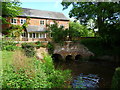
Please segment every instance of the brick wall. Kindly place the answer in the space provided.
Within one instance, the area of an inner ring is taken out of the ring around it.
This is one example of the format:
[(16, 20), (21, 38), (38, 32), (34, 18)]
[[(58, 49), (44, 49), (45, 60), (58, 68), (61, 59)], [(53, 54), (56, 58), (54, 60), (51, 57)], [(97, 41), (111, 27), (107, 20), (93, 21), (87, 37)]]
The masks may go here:
[[(51, 19), (44, 19), (34, 18), (30, 18), (29, 25), (38, 25), (39, 27), (40, 23), (40, 20), (44, 20), (44, 24), (45, 22), (44, 26), (46, 27), (46, 24), (49, 24), (54, 21), (54, 20), (53, 20)], [(55, 21), (59, 24), (57, 25), (64, 25), (66, 27), (64, 28), (69, 28), (69, 21), (60, 20), (56, 20)], [(17, 19), (17, 23), (13, 25), (23, 25), (21, 24), (20, 23), (20, 19), (25, 19), (27, 18), (20, 17), (16, 17), (13, 19)], [(3, 23), (2, 28), (6, 28), (11, 25), (8, 24), (4, 24)], [(11, 19), (9, 18), (6, 19), (8, 20), (6, 21), (11, 22)]]
[[(44, 26), (45, 28), (47, 24), (50, 25), (50, 23), (54, 23), (55, 20), (57, 22), (59, 26), (62, 25), (64, 25), (64, 28), (69, 28), (69, 21), (62, 20), (58, 20), (46, 19), (34, 18), (30, 18), (29, 23), (29, 25), (35, 25), (40, 26), (40, 21), (43, 20), (44, 20)], [(41, 38), (37, 38), (31, 39), (33, 38), (28, 39), (28, 41), (50, 41), (51, 40), (48, 36), (48, 34), (45, 35), (48, 37), (44, 38), (40, 39)], [(16, 17), (13, 19), (17, 19), (17, 23), (13, 25), (18, 25), (22, 26), (22, 24), (20, 22), (21, 19), (25, 19), (27, 18), (20, 17)], [(3, 31), (4, 30), (10, 27), (10, 24), (3, 24), (2, 27)], [(12, 23), (11, 22), (11, 19), (10, 18), (6, 18), (8, 22)], [(24, 38), (23, 40), (25, 40)]]

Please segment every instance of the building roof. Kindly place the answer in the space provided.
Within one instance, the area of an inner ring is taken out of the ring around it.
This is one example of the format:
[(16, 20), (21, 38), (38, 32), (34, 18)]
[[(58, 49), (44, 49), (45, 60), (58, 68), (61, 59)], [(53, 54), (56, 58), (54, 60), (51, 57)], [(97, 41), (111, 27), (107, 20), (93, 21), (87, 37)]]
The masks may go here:
[(63, 13), (59, 12), (47, 11), (41, 10), (31, 9), (27, 8), (23, 8), (22, 7), (23, 11), (22, 15), (18, 15), (21, 16), (28, 17), (26, 16), (30, 17), (43, 18), (51, 19), (64, 20), (69, 20)]
[(26, 28), (27, 32), (41, 32), (46, 31), (45, 27), (44, 26), (40, 26), (30, 25)]

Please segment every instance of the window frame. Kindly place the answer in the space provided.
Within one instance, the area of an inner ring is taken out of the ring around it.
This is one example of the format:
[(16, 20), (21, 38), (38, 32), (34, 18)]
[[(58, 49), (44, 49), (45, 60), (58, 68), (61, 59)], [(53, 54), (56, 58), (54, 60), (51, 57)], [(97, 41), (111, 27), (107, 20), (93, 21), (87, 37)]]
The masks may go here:
[(60, 27), (65, 28), (65, 25), (64, 24), (60, 24)]
[[(16, 18), (12, 18), (11, 20), (11, 24), (17, 24), (17, 19)], [(14, 21), (15, 19), (15, 23)]]
[[(40, 25), (45, 25), (45, 21), (44, 20), (40, 20)], [(42, 23), (41, 24), (41, 22), (42, 22)]]
[(46, 33), (39, 33), (39, 38), (46, 38)]
[[(29, 33), (29, 38), (38, 38), (43, 39), (41, 38), (46, 38), (46, 33), (39, 33), (31, 32), (33, 33)], [(37, 35), (38, 33), (38, 37)]]
[[(26, 19), (20, 19), (20, 24), (22, 24), (26, 23)], [(21, 23), (21, 20), (23, 20), (23, 23)]]

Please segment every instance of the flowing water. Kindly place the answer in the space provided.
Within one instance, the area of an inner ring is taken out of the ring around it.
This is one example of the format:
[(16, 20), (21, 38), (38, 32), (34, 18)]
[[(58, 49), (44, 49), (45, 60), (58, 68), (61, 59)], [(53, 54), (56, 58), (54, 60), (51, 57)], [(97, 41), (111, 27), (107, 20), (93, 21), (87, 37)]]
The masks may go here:
[(72, 87), (75, 88), (92, 88), (90, 87), (95, 88), (109, 88), (111, 87), (111, 83), (115, 68), (113, 65), (113, 64), (106, 62), (82, 62), (72, 61), (74, 62), (66, 63), (60, 63), (58, 64), (57, 62), (56, 67), (62, 67), (62, 69), (68, 69), (72, 70), (72, 73), (73, 79), (71, 83)]

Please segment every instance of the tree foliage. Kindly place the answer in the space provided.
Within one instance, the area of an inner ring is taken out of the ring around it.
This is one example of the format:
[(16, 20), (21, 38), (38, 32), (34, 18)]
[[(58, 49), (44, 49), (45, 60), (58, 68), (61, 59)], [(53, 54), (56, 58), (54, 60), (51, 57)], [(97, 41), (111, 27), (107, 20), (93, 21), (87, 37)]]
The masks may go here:
[(59, 26), (61, 27), (59, 27), (57, 22), (53, 22), (55, 23), (51, 25), (48, 25), (50, 33), (54, 42), (56, 42), (56, 43), (65, 41), (66, 37), (67, 37), (67, 33), (65, 29), (64, 31), (64, 27)]
[(93, 37), (94, 35), (93, 30), (88, 30), (86, 26), (82, 25), (77, 22), (70, 22), (69, 25), (69, 29), (65, 29), (64, 27), (59, 27), (57, 23), (55, 22), (54, 21), (55, 24), (49, 26), (50, 31), (52, 35), (52, 38), (54, 42), (62, 42), (66, 40), (75, 40), (76, 38), (85, 37)]
[(28, 16), (26, 20), (26, 21), (22, 26), (18, 25), (10, 24), (12, 25), (8, 28), (6, 29), (8, 30), (3, 30), (2, 32), (3, 34), (8, 36), (11, 37), (20, 37), (22, 33), (24, 33), (26, 30), (27, 25), (28, 26), (30, 18)]
[(73, 39), (71, 38), (84, 37), (93, 37), (94, 35), (93, 30), (88, 30), (86, 26), (82, 25), (77, 22), (71, 22), (69, 23), (69, 27), (68, 34), (71, 41)]
[(83, 24), (85, 24), (86, 25), (88, 20), (91, 19), (93, 19), (96, 23), (96, 27), (97, 25), (99, 35), (105, 40), (107, 41), (105, 42), (112, 42), (112, 38), (116, 38), (115, 37), (116, 36), (117, 40), (118, 42), (120, 39), (120, 38), (117, 38), (118, 36), (115, 35), (117, 35), (119, 35), (116, 33), (120, 33), (119, 28), (118, 30), (120, 23), (120, 2), (62, 2), (61, 4), (63, 5), (63, 9), (67, 9), (70, 5), (72, 5), (72, 9), (70, 10), (69, 15), (70, 17), (74, 17), (80, 21), (82, 25)]
[(21, 14), (22, 10), (20, 6), (22, 4), (17, 0), (10, 0), (8, 1), (4, 0), (4, 2), (2, 2), (2, 16), (1, 20), (2, 18), (2, 23), (7, 23), (5, 18), (3, 17), (15, 17)]
[(11, 2), (11, 0), (8, 2), (2, 2), (2, 16), (14, 17), (20, 14), (21, 12), (22, 11), (20, 5), (22, 4), (20, 2), (16, 0), (12, 0)]

